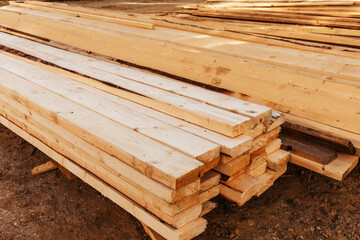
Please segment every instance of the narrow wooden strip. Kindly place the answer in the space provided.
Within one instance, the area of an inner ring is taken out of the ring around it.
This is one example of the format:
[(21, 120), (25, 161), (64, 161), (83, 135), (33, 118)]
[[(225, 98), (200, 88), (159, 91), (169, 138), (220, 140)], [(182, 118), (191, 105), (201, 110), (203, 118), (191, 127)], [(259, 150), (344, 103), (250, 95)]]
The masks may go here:
[(328, 177), (341, 181), (343, 181), (346, 177), (355, 167), (358, 163), (360, 157), (356, 156), (338, 153), (338, 158), (334, 160), (327, 165), (323, 165), (299, 156), (295, 155), (296, 154), (291, 154), (290, 161), (292, 163), (308, 169)]
[(266, 145), (265, 151), (267, 155), (269, 155), (278, 150), (279, 148), (280, 150), (281, 144), (281, 139), (279, 138), (277, 138), (275, 139)]
[(276, 151), (267, 156), (267, 160), (268, 166), (271, 170), (278, 171), (286, 166), (290, 159), (290, 152), (288, 152), (280, 149)]
[(36, 167), (31, 170), (32, 175), (37, 175), (47, 172), (57, 169), (57, 165), (52, 162), (53, 161), (49, 161), (45, 163)]
[(219, 195), (220, 191), (220, 185), (217, 185), (201, 193), (200, 192), (199, 200), (200, 198), (200, 203), (204, 203)]
[(247, 154), (232, 161), (226, 164), (223, 164), (221, 163), (216, 167), (214, 169), (219, 172), (228, 176), (231, 176), (237, 172), (244, 168), (249, 164), (250, 160), (250, 156), (251, 155)]
[(220, 173), (216, 173), (218, 172), (212, 170), (204, 174), (205, 175), (201, 178), (200, 187), (200, 193), (201, 193), (208, 190), (213, 187), (219, 184), (220, 180)]

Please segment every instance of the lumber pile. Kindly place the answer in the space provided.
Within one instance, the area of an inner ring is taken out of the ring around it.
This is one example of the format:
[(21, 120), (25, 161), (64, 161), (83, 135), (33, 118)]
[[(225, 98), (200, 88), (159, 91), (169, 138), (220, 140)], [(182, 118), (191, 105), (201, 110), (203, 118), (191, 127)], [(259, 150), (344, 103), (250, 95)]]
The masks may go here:
[[(273, 113), (270, 108), (248, 102), (199, 87), (117, 64), (113, 62), (94, 58), (67, 51), (6, 33), (0, 33), (0, 70), (2, 77), (0, 84), (0, 122), (47, 154), (59, 164), (85, 181), (128, 211), (155, 232), (168, 239), (190, 239), (205, 231), (206, 221), (201, 217), (216, 207), (210, 200), (220, 193), (220, 173), (224, 173), (223, 178), (232, 177), (225, 184), (237, 181), (247, 175), (262, 179), (267, 175), (271, 175), (262, 184), (262, 191), (266, 190), (280, 174), (275, 168), (281, 166), (281, 174), (287, 162), (278, 158), (280, 124), (284, 122), (283, 116)], [(248, 159), (245, 165), (239, 159)], [(273, 166), (268, 164), (272, 155)], [(238, 202), (243, 200), (231, 198)]]
[(276, 121), (279, 118), (274, 114), (273, 120), (271, 125), (267, 127), (265, 131), (255, 137), (251, 145), (250, 149), (239, 157), (234, 158), (224, 155), (220, 160), (220, 164), (214, 169), (222, 174), (220, 190), (221, 195), (231, 201), (235, 202), (241, 207), (254, 196), (259, 196), (273, 185), (274, 181), (287, 171), (287, 164), (290, 158), (290, 153), (284, 150), (280, 149), (281, 145), (281, 140), (278, 138), (280, 133), (280, 126), (284, 120)]
[(246, 20), (257, 21), (281, 23), (319, 26), (342, 27), (352, 29), (359, 29), (360, 27), (358, 19), (360, 17), (359, 12), (360, 6), (359, 1), (328, 1), (324, 0), (312, 1), (305, 1), (289, 0), (291, 1), (278, 0), (269, 2), (260, 0), (253, 1), (243, 0), (230, 0), (226, 1), (212, 0), (208, 0), (202, 4), (194, 5), (186, 5), (182, 7), (185, 12), (195, 15), (222, 18), (226, 18)]
[[(213, 87), (231, 96), (264, 105), (287, 114), (290, 118), (294, 117), (304, 124), (310, 123), (315, 129), (324, 129), (346, 139), (350, 140), (356, 149), (360, 149), (360, 136), (358, 107), (360, 103), (359, 97), (359, 52), (343, 48), (327, 49), (326, 44), (319, 47), (310, 47), (303, 44), (291, 45), (283, 43), (281, 46), (268, 44), (267, 38), (250, 36), (242, 41), (235, 33), (227, 36), (228, 32), (206, 30), (200, 31), (201, 25), (196, 29), (187, 25), (179, 29), (181, 24), (174, 25), (148, 22), (115, 23), (113, 18), (81, 12), (83, 17), (73, 17), (80, 12), (68, 8), (33, 2), (24, 2), (1, 8), (0, 25), (8, 29), (12, 29), (46, 39), (68, 45), (137, 65), (152, 69)], [(352, 30), (353, 35), (348, 35), (349, 45), (354, 45), (357, 40), (356, 34), (358, 30)], [(232, 136), (239, 132), (245, 131), (245, 129), (236, 129)], [(323, 37), (327, 39), (334, 39), (324, 32)], [(254, 126), (250, 121), (248, 127)], [(191, 31), (184, 30), (188, 27)]]

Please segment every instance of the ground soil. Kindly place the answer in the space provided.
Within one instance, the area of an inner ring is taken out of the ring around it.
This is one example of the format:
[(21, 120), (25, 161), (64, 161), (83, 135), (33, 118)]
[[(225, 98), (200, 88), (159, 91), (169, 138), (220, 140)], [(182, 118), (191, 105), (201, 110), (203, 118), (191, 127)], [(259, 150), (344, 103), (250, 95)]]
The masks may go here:
[[(30, 169), (49, 160), (45, 155), (1, 125), (0, 126), (0, 239), (8, 240), (17, 239), (100, 239), (149, 239), (137, 220), (118, 206), (78, 179), (70, 181), (58, 170), (36, 176), (31, 176)], [(254, 198), (243, 207), (239, 207), (227, 201), (221, 197), (215, 199), (219, 207), (204, 217), (208, 220), (208, 227), (206, 232), (195, 239), (199, 240), (220, 239), (349, 239), (360, 239), (360, 169), (359, 165), (343, 182), (336, 181), (290, 164), (286, 174), (277, 181), (271, 188), (258, 198)], [(159, 5), (154, 9), (151, 5), (146, 8), (131, 7), (126, 8), (117, 1), (92, 1), (90, 2), (71, 2), (70, 4), (94, 7), (101, 7), (116, 10), (141, 13), (170, 11), (174, 11), (174, 4)], [(173, 3), (175, 1), (161, 1)], [(0, 5), (5, 2), (0, 0)]]

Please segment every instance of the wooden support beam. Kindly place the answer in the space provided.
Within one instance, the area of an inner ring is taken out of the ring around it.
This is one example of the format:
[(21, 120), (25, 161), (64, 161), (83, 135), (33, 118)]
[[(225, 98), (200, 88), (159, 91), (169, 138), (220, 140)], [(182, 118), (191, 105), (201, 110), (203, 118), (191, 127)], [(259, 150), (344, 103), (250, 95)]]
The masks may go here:
[(31, 170), (32, 174), (33, 175), (37, 175), (48, 172), (54, 170), (58, 168), (57, 164), (56, 164), (52, 161), (51, 160), (47, 162), (34, 168)]
[(330, 163), (326, 165), (321, 164), (305, 158), (291, 153), (290, 162), (292, 163), (323, 175), (334, 179), (339, 181), (343, 181), (350, 172), (355, 168), (359, 161), (359, 157), (351, 155), (338, 153), (338, 157)]

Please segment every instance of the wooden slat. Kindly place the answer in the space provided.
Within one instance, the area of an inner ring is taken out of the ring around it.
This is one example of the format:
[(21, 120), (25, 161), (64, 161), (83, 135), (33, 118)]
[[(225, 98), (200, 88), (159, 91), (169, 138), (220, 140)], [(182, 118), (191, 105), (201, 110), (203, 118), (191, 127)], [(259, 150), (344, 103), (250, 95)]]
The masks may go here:
[(228, 164), (218, 163), (220, 164), (216, 167), (214, 169), (219, 172), (228, 176), (231, 176), (242, 169), (246, 168), (250, 161), (250, 155), (248, 154), (239, 157), (234, 160), (227, 163)]
[(215, 186), (219, 184), (220, 180), (220, 173), (218, 173), (215, 171), (210, 171), (206, 173), (205, 173), (203, 177), (201, 179), (200, 188), (200, 192), (202, 192), (206, 191)]
[(276, 151), (267, 156), (267, 158), (268, 168), (274, 171), (278, 171), (284, 168), (287, 164), (290, 159), (290, 152), (288, 152), (280, 149)]
[(326, 165), (323, 165), (299, 156), (295, 155), (296, 154), (291, 154), (290, 161), (292, 163), (308, 169), (328, 177), (341, 181), (343, 181), (346, 177), (355, 167), (358, 163), (360, 157), (356, 156), (338, 153), (338, 158)]
[(220, 191), (220, 185), (217, 185), (213, 187), (201, 193), (200, 193), (199, 197), (200, 201), (200, 203), (204, 203), (219, 195)]

